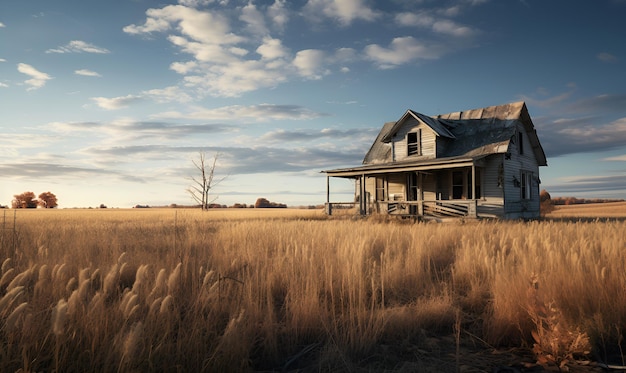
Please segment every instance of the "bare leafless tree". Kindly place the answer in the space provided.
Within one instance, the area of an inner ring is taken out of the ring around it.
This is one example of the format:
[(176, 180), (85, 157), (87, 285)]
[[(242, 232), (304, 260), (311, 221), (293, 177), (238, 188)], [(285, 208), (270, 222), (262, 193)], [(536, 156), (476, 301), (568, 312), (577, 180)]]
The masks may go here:
[(203, 210), (207, 210), (209, 207), (218, 197), (210, 198), (210, 193), (212, 189), (226, 178), (225, 177), (215, 180), (215, 173), (217, 162), (220, 156), (219, 152), (215, 154), (210, 165), (207, 161), (205, 152), (199, 152), (198, 159), (191, 161), (199, 173), (199, 176), (191, 176), (192, 184), (187, 190), (196, 203), (200, 204)]

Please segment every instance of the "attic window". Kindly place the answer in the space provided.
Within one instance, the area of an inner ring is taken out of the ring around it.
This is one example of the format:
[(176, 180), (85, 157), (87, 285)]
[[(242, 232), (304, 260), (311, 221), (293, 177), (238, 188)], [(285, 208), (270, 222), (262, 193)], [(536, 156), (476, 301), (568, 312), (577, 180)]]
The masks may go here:
[(407, 135), (407, 154), (408, 156), (415, 155), (420, 155), (421, 153), (420, 145), (421, 141), (421, 129), (418, 129), (417, 132), (409, 132)]
[(523, 138), (523, 132), (519, 131), (518, 134), (518, 144), (519, 154), (522, 155), (524, 154), (524, 150), (523, 145), (524, 145)]

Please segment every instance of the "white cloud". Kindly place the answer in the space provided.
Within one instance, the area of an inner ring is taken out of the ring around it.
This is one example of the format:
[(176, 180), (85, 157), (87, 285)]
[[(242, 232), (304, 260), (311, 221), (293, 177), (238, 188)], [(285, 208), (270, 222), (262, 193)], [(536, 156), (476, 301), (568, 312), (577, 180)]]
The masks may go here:
[(275, 0), (274, 4), (271, 5), (268, 9), (268, 15), (271, 20), (276, 27), (281, 30), (284, 28), (289, 19), (289, 14), (285, 6), (286, 0)]
[(10, 86), (4, 83), (0, 82), (0, 87), (2, 88), (6, 88)]
[(203, 43), (187, 39), (187, 38), (175, 35), (169, 35), (168, 40), (178, 47), (184, 52), (193, 55), (198, 61), (202, 61), (216, 63), (226, 63), (237, 60), (247, 51), (235, 48), (225, 48), (220, 45)]
[(329, 18), (336, 19), (344, 26), (350, 25), (355, 20), (373, 21), (379, 17), (379, 13), (375, 11), (365, 4), (365, 0), (309, 0), (305, 6), (304, 12), (317, 16), (321, 15)]
[(48, 53), (84, 53), (107, 54), (111, 52), (108, 49), (96, 46), (93, 44), (78, 40), (74, 40), (63, 46), (59, 47), (55, 49), (50, 49), (45, 52)]
[(280, 60), (270, 61), (267, 64), (260, 61), (250, 60), (241, 60), (222, 65), (213, 65), (203, 69), (204, 73), (199, 75), (186, 76), (184, 79), (185, 83), (188, 87), (195, 87), (207, 91), (214, 96), (237, 97), (243, 93), (255, 90), (264, 87), (273, 87), (287, 80), (286, 69), (288, 67), (285, 62)]
[(0, 62), (6, 62), (6, 59), (2, 58), (0, 58)]
[(198, 64), (194, 61), (190, 61), (186, 62), (175, 62), (170, 65), (170, 69), (180, 74), (184, 75), (188, 73), (198, 66)]
[(111, 98), (99, 97), (94, 97), (90, 99), (95, 101), (98, 106), (103, 109), (108, 110), (116, 110), (124, 108), (134, 103), (139, 102), (143, 100), (141, 96), (127, 95), (128, 96), (123, 96)]
[(26, 90), (33, 90), (38, 89), (44, 86), (48, 80), (53, 78), (49, 75), (39, 71), (30, 65), (24, 63), (20, 63), (16, 66), (18, 66), (18, 72), (31, 76), (31, 79), (26, 80), (25, 83), (31, 87)]
[(288, 49), (283, 46), (280, 39), (276, 39), (269, 37), (265, 37), (263, 40), (263, 44), (259, 46), (256, 50), (257, 53), (261, 55), (263, 59), (269, 60), (273, 60), (279, 58), (287, 57), (289, 53)]
[(313, 49), (298, 51), (293, 61), (293, 65), (297, 68), (300, 75), (310, 79), (321, 79), (322, 75), (328, 74), (328, 71), (324, 69), (324, 63), (326, 55), (324, 51)]
[(428, 45), (413, 38), (411, 36), (394, 38), (387, 49), (376, 44), (369, 45), (365, 47), (365, 53), (368, 58), (378, 64), (380, 68), (386, 69), (413, 62), (422, 59), (436, 59), (440, 57), (443, 52), (441, 48), (433, 45)]
[(0, 28), (6, 27), (1, 21), (0, 23)]
[(169, 5), (159, 9), (150, 9), (146, 11), (146, 21), (142, 24), (125, 26), (124, 31), (131, 34), (148, 34), (156, 32), (165, 32), (167, 40), (181, 51), (193, 58), (189, 61), (177, 61), (170, 64), (170, 69), (184, 76), (181, 86), (194, 91), (194, 95), (201, 97), (204, 93), (214, 96), (234, 97), (262, 88), (271, 88), (298, 76), (310, 79), (319, 79), (330, 72), (329, 66), (336, 64), (344, 65), (356, 58), (356, 52), (350, 48), (338, 48), (334, 53), (311, 49), (300, 51), (294, 55), (292, 51), (284, 45), (281, 39), (270, 36), (266, 20), (272, 20), (271, 26), (282, 27), (287, 20), (286, 0), (274, 0), (271, 5), (257, 6), (248, 1), (246, 6), (233, 8), (237, 14), (229, 13), (244, 24), (236, 29), (237, 33), (233, 32), (228, 17), (213, 8), (209, 10), (202, 10), (179, 5)]
[(239, 17), (241, 21), (245, 22), (249, 31), (253, 34), (261, 36), (267, 35), (269, 33), (265, 23), (265, 19), (263, 15), (251, 1), (247, 5), (242, 8), (242, 13)]
[(102, 76), (98, 73), (87, 69), (78, 69), (80, 70), (76, 70), (73, 72), (77, 75), (95, 77), (100, 77)]
[(124, 32), (132, 34), (141, 34), (168, 31), (173, 25), (182, 34), (198, 42), (215, 45), (223, 45), (234, 44), (243, 41), (243, 38), (234, 34), (230, 30), (228, 19), (216, 12), (202, 11), (180, 5), (169, 5), (159, 9), (149, 9), (146, 11), (147, 17), (145, 25), (130, 25), (123, 28)]

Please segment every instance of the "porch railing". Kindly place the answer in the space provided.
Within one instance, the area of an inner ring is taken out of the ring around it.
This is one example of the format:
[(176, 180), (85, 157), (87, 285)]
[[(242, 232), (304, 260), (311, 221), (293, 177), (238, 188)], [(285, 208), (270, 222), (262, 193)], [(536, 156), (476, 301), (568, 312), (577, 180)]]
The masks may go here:
[(424, 207), (424, 216), (441, 217), (477, 217), (476, 200), (467, 200), (459, 201), (455, 200), (453, 201), (423, 201)]
[[(367, 209), (369, 213), (376, 211), (393, 215), (423, 216), (427, 217), (444, 218), (477, 217), (477, 200), (438, 200), (434, 201), (378, 201), (378, 210), (370, 203)], [(339, 210), (350, 210), (358, 212), (359, 203), (349, 202), (335, 202), (326, 204), (326, 211), (329, 215)]]

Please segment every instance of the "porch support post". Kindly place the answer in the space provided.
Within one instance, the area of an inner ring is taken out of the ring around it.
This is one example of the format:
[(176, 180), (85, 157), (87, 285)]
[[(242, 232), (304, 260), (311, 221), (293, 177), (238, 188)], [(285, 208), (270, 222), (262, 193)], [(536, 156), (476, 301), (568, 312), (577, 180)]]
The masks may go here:
[(468, 213), (470, 217), (477, 217), (477, 206), (476, 185), (476, 167), (474, 163), (473, 161), (471, 170), (472, 176), (471, 174), (472, 186), (472, 199)]
[(365, 178), (365, 174), (361, 174), (360, 191), (360, 214), (364, 216), (367, 214), (366, 209), (367, 209), (367, 205), (365, 200), (366, 194)]
[(332, 215), (332, 207), (330, 203), (330, 181), (329, 183), (330, 178), (327, 174), (326, 179), (326, 211), (327, 215)]
[(423, 206), (423, 174), (422, 172), (418, 172), (418, 198), (417, 198), (419, 202), (418, 205), (418, 213), (419, 217), (424, 215)]

